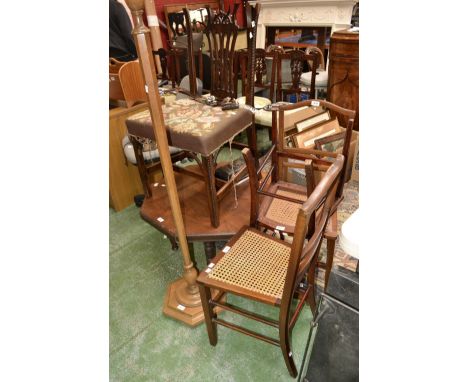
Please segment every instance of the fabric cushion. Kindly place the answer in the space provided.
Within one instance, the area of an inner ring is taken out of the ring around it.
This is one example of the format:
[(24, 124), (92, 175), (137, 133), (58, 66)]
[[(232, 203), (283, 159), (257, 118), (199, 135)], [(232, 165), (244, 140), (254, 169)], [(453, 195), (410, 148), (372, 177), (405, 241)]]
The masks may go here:
[[(315, 82), (315, 86), (318, 87), (326, 87), (328, 83), (328, 71), (327, 71), (320, 69), (317, 72)], [(300, 82), (306, 86), (310, 86), (311, 82), (311, 74), (310, 72), (306, 72), (301, 75), (301, 77)]]
[[(135, 165), (137, 164), (135, 153), (133, 146), (127, 134), (122, 140), (122, 144), (126, 160)], [(159, 154), (159, 149), (148, 151), (144, 151), (143, 156), (145, 161), (159, 159), (160, 155)], [(170, 154), (174, 154), (180, 152), (181, 150), (175, 147), (169, 146)]]

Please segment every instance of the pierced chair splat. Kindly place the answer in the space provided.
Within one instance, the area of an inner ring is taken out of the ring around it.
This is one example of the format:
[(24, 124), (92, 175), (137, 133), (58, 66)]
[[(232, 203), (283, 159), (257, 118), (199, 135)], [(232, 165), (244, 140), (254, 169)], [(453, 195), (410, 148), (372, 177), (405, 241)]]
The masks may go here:
[(235, 77), (234, 69), (235, 47), (239, 29), (235, 21), (235, 17), (239, 4), (235, 4), (234, 9), (232, 13), (221, 10), (214, 14), (211, 8), (207, 7), (208, 15), (207, 26), (204, 31), (208, 44), (209, 53), (211, 64), (211, 86), (210, 93), (219, 100), (227, 98), (235, 99), (237, 96), (234, 85)]
[[(277, 52), (278, 61), (277, 62), (277, 91), (276, 100), (281, 101), (285, 100), (286, 96), (296, 95), (296, 102), (301, 100), (302, 94), (306, 94), (311, 99), (315, 98), (315, 87), (316, 75), (320, 60), (320, 55), (317, 51), (313, 51), (307, 54), (300, 50), (294, 50), (283, 53)], [(308, 87), (301, 86), (301, 77), (303, 74), (304, 65), (310, 68), (310, 85)], [(289, 66), (289, 71), (284, 68), (285, 64)]]

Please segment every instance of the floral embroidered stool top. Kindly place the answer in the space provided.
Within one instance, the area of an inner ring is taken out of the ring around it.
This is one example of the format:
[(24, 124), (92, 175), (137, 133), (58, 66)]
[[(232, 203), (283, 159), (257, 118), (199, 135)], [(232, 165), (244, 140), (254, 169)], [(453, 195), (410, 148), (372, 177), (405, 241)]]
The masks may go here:
[[(208, 156), (236, 135), (252, 124), (252, 113), (248, 110), (242, 108), (224, 111), (219, 107), (212, 107), (190, 99), (181, 99), (170, 104), (162, 106), (163, 116), (167, 131), (169, 144), (178, 148)], [(128, 132), (131, 135), (155, 141), (150, 113), (148, 109), (129, 117), (126, 121)]]

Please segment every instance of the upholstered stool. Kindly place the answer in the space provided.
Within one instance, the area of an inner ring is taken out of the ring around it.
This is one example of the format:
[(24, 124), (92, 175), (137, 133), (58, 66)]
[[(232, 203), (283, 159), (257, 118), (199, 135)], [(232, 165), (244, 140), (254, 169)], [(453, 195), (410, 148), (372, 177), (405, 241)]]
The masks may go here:
[[(318, 96), (318, 90), (324, 90), (326, 91), (328, 83), (328, 70), (319, 69), (316, 71), (315, 86), (315, 97), (317, 100)], [(302, 73), (300, 81), (300, 83), (307, 87), (311, 86), (311, 73), (309, 72), (305, 72), (307, 73)]]
[(360, 230), (360, 224), (361, 222), (359, 210), (358, 208), (343, 224), (341, 228), (341, 232), (339, 236), (340, 240), (339, 243), (344, 252), (353, 257), (359, 260), (359, 252)]
[[(122, 140), (122, 145), (124, 152), (125, 158), (126, 156), (127, 161), (135, 165), (137, 165), (136, 155), (132, 144), (127, 134)], [(145, 161), (154, 161), (159, 160), (160, 155), (159, 154), (159, 149), (154, 149), (156, 150), (143, 151), (143, 156)], [(169, 146), (170, 154), (174, 154), (179, 152), (183, 150), (181, 150), (175, 147)]]

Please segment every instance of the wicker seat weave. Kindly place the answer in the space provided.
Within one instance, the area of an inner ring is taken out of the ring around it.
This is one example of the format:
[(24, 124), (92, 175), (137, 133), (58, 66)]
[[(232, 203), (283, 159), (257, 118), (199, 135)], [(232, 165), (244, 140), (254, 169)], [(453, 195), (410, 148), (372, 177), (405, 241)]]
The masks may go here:
[(281, 298), (283, 291), (290, 253), (290, 247), (267, 236), (252, 230), (247, 229), (239, 238), (225, 255), (217, 263), (208, 277), (229, 284), (244, 288), (259, 293), (276, 298)]
[[(301, 206), (301, 204), (275, 198), (274, 197), (265, 215), (266, 218), (279, 222), (285, 225), (293, 226), (295, 225), (298, 212)], [(290, 191), (280, 189), (276, 191), (277, 195), (288, 197), (300, 200), (304, 202), (307, 200), (307, 195)]]

